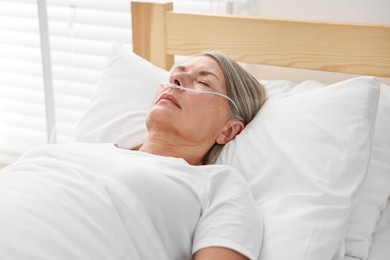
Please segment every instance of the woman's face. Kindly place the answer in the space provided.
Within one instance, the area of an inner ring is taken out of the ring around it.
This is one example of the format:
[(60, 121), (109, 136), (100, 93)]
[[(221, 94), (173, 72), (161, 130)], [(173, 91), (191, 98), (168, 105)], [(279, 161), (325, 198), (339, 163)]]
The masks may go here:
[[(177, 89), (160, 87), (157, 91), (147, 118), (147, 127), (150, 133), (154, 131), (158, 131), (167, 137), (172, 136), (176, 141), (186, 142), (189, 146), (206, 142), (211, 145), (215, 143), (217, 137), (222, 130), (226, 122), (230, 119), (229, 106), (229, 101), (222, 97), (212, 94), (198, 93)], [(187, 60), (172, 70), (169, 80), (172, 83), (188, 88), (200, 89), (219, 93), (227, 95), (225, 79), (222, 71), (217, 62), (207, 56), (196, 56)]]

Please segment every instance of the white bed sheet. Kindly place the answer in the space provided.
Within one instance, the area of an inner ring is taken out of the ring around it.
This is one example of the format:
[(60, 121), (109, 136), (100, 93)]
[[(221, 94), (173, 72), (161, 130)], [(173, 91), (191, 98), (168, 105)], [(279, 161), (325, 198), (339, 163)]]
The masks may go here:
[(390, 197), (387, 204), (387, 205), (384, 211), (382, 211), (380, 218), (375, 228), (373, 236), (372, 244), (369, 255), (368, 260), (386, 260), (390, 259)]
[[(76, 153), (72, 154), (68, 153), (51, 157), (52, 149), (40, 149), (23, 155), (23, 159), (3, 169), (0, 173), (0, 259), (54, 260), (85, 259), (103, 259), (107, 260), (130, 259), (166, 259), (164, 248), (145, 210), (130, 190), (118, 182), (101, 174), (96, 174), (95, 169), (83, 163), (76, 163), (86, 160), (91, 164), (100, 158), (83, 157)], [(61, 157), (75, 158), (67, 161)], [(154, 248), (146, 251), (145, 248)]]
[(193, 167), (183, 159), (156, 155), (116, 148), (113, 143), (93, 144), (75, 142), (62, 145), (44, 145), (33, 149), (26, 153), (16, 162), (0, 171), (0, 260), (38, 260), (53, 259), (57, 260), (116, 259), (152, 259), (189, 260), (193, 253), (202, 248), (212, 246), (228, 247), (256, 260), (260, 252), (262, 229), (261, 218), (249, 187), (242, 176), (237, 173), (230, 166), (218, 165)]

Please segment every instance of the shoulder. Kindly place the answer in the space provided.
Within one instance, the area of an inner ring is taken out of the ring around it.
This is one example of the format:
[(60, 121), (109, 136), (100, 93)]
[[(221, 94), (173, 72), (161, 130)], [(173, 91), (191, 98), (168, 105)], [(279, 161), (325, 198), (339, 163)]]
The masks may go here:
[[(198, 250), (212, 246), (215, 247), (221, 247), (231, 249), (240, 253), (252, 259), (257, 259), (262, 238), (262, 218), (254, 199), (248, 183), (235, 169), (229, 166), (222, 166), (214, 165), (215, 171), (210, 175), (206, 186), (204, 199), (202, 207), (202, 213), (199, 221), (194, 240), (194, 253)], [(231, 234), (235, 234), (232, 238)]]
[(210, 164), (212, 165), (196, 166), (194, 167), (199, 167), (203, 168), (199, 170), (209, 174), (210, 175), (210, 179), (238, 179), (241, 181), (245, 181), (244, 177), (232, 166), (228, 165), (218, 164)]
[(245, 192), (250, 192), (249, 183), (245, 179), (236, 169), (231, 166), (225, 165), (210, 165), (213, 170), (209, 171), (210, 175), (208, 181), (208, 189), (212, 191), (220, 189), (222, 187), (226, 188), (229, 187), (235, 189), (245, 190)]

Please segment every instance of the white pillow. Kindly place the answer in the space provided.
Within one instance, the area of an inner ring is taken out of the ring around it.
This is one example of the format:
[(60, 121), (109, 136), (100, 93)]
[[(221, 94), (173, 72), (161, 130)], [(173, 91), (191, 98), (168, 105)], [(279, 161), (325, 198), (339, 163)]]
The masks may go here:
[[(342, 242), (345, 233), (347, 217), (353, 195), (364, 177), (370, 150), (369, 140), (377, 103), (378, 82), (368, 76), (341, 82), (325, 88), (318, 88), (324, 84), (312, 81), (307, 81), (297, 85), (287, 81), (262, 81), (267, 87), (270, 97), (259, 114), (236, 139), (225, 147), (218, 162), (230, 164), (238, 168), (250, 182), (260, 207), (265, 212), (268, 222), (265, 227), (265, 238), (262, 259), (324, 259), (336, 251), (338, 243)], [(169, 73), (150, 64), (118, 44), (114, 44), (113, 50), (90, 106), (77, 125), (75, 131), (75, 140), (87, 142), (114, 142), (125, 148), (129, 148), (142, 142), (146, 136), (144, 121), (155, 91), (161, 81), (166, 81)]]
[(228, 164), (238, 168), (250, 183), (256, 200), (264, 216), (264, 241), (260, 260), (287, 259), (330, 260), (343, 242), (352, 203), (356, 200), (354, 196), (364, 180), (369, 162), (372, 132), (377, 105), (379, 84), (375, 78), (367, 77), (359, 77), (324, 87), (320, 84), (310, 87), (310, 82), (303, 82), (304, 86), (297, 85), (289, 91), (274, 96), (269, 99), (254, 119), (235, 140), (227, 144), (220, 157), (218, 162)]
[(109, 142), (116, 143), (122, 147), (129, 148), (141, 144), (146, 137), (147, 132), (145, 124), (145, 118), (152, 101), (156, 89), (162, 81), (167, 81), (169, 74), (167, 71), (155, 66), (132, 52), (125, 49), (121, 44), (114, 42), (111, 53), (96, 90), (86, 111), (76, 125), (74, 133), (74, 139), (78, 141), (98, 143), (103, 142)]
[[(390, 240), (390, 230), (389, 226), (390, 222), (390, 200), (389, 198), (386, 208), (382, 212), (379, 220), (377, 224), (373, 235), (373, 239), (372, 246), (370, 249), (370, 253), (368, 259), (371, 260), (385, 260), (389, 258), (390, 254), (390, 248), (389, 244)], [(351, 260), (356, 260), (356, 258), (351, 258)]]
[(353, 258), (362, 259), (367, 259), (372, 238), (373, 233), (381, 212), (386, 206), (387, 200), (390, 195), (390, 104), (390, 85), (381, 84), (377, 115), (375, 125), (375, 131), (372, 150), (371, 161), (366, 179), (362, 188), (359, 194), (359, 199), (352, 212), (345, 242), (346, 246), (346, 251), (345, 255)]
[[(390, 163), (387, 162), (390, 157), (390, 119), (390, 86), (385, 84), (381, 84), (376, 118), (374, 136), (370, 163), (366, 179), (358, 192), (356, 205), (354, 205), (349, 219), (347, 234), (345, 240), (345, 245), (341, 245), (340, 251), (341, 259), (352, 259), (367, 259), (372, 242), (372, 236), (375, 228), (377, 228), (377, 223), (390, 195)], [(266, 87), (271, 97), (283, 93), (296, 93), (325, 86), (326, 85), (315, 81), (306, 81), (295, 86), (288, 82), (278, 81), (263, 81), (262, 82)]]

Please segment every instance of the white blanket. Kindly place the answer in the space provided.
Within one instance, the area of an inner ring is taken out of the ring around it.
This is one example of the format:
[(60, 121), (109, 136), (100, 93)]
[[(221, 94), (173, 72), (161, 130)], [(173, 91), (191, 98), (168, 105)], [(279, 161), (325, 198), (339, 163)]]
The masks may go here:
[[(21, 160), (2, 170), (0, 177), (0, 259), (56, 260), (85, 259), (91, 260), (104, 259), (167, 259), (164, 249), (149, 218), (144, 209), (130, 191), (119, 183), (100, 175), (93, 174), (92, 170), (71, 165), (65, 160), (58, 160), (48, 157), (44, 148), (30, 158), (28, 154)], [(144, 250), (145, 246), (154, 250)]]
[(15, 163), (3, 169), (0, 174), (0, 259), (15, 260), (49, 260), (144, 259), (191, 259), (192, 254), (198, 250), (210, 246), (221, 246), (233, 249), (255, 260), (259, 254), (262, 223), (249, 187), (243, 178), (230, 167), (221, 165), (199, 166), (195, 167), (190, 165), (181, 158), (166, 157), (116, 148), (113, 144), (92, 144), (75, 143), (67, 145), (48, 145), (36, 148), (25, 154)]

